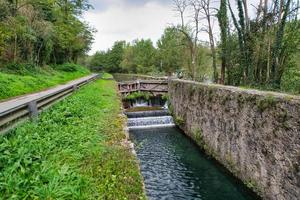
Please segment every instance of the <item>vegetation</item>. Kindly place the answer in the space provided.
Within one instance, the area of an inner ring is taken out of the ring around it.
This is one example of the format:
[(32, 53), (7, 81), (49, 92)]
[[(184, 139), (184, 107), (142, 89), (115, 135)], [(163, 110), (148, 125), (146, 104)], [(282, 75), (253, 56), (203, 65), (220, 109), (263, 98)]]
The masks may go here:
[(74, 94), (40, 115), (36, 122), (29, 121), (19, 126), (8, 134), (0, 137), (0, 191), (2, 199), (36, 199), (144, 199), (142, 182), (136, 160), (124, 142), (125, 136), (122, 125), (123, 119), (119, 116), (120, 108), (120, 101), (117, 96), (114, 81), (99, 80), (95, 83), (86, 86)]
[(41, 65), (53, 63), (57, 64), (61, 64), (65, 62), (76, 62), (79, 57), (89, 50), (92, 40), (92, 34), (93, 30), (85, 23), (80, 21), (78, 18), (83, 11), (91, 7), (86, 0), (55, 0), (51, 1), (37, 0), (0, 0), (0, 63), (4, 64), (9, 63), (28, 63), (36, 65)]
[(108, 73), (104, 73), (102, 76), (103, 79), (113, 79), (113, 76), (112, 75)]
[(140, 106), (138, 107), (134, 107), (126, 109), (126, 112), (133, 112), (146, 111), (150, 111), (163, 110), (163, 108), (159, 106), (154, 106), (148, 107), (150, 106), (146, 106), (144, 107)]
[[(137, 74), (160, 75), (168, 74), (169, 75), (176, 73), (187, 78), (191, 78), (191, 64), (187, 50), (187, 48), (183, 44), (185, 39), (179, 31), (172, 27), (165, 28), (165, 31), (161, 38), (157, 43), (157, 48), (155, 48), (151, 40), (134, 40), (131, 44), (124, 41), (116, 41), (112, 48), (108, 50), (95, 53), (90, 59), (89, 65), (92, 70), (102, 70), (114, 73), (132, 73)], [(205, 44), (201, 45), (199, 43), (197, 52), (198, 60), (198, 68), (196, 69), (197, 79), (201, 81), (208, 79), (211, 73), (211, 69), (206, 67), (211, 63), (209, 50)]]
[[(106, 52), (99, 52), (92, 56), (92, 65), (97, 65), (109, 71), (114, 72), (149, 74), (162, 74), (167, 75), (176, 74), (180, 77), (201, 81), (210, 81), (223, 84), (264, 89), (285, 91), (299, 94), (300, 82), (300, 64), (297, 59), (300, 53), (300, 39), (299, 0), (258, 1), (253, 4), (246, 0), (238, 0), (234, 2), (222, 0), (218, 3), (214, 3), (210, 0), (173, 0), (175, 12), (180, 16), (180, 24), (167, 27), (155, 47), (151, 40), (136, 40), (131, 43), (123, 41), (117, 41), (113, 47)], [(208, 42), (200, 41), (199, 36), (200, 32), (207, 32)], [(215, 29), (216, 27), (212, 24), (218, 24), (220, 30), (217, 37)], [(254, 13), (250, 14), (250, 7), (254, 9)]]
[(45, 67), (41, 68), (30, 65), (19, 64), (17, 65), (12, 65), (0, 71), (0, 100), (1, 100), (16, 96), (34, 92), (60, 84), (90, 74), (89, 70), (79, 65), (72, 64), (56, 65), (52, 67)]
[(134, 92), (130, 94), (125, 97), (124, 100), (133, 100), (141, 98), (147, 100), (151, 99), (149, 98), (153, 96), (151, 93), (147, 92)]

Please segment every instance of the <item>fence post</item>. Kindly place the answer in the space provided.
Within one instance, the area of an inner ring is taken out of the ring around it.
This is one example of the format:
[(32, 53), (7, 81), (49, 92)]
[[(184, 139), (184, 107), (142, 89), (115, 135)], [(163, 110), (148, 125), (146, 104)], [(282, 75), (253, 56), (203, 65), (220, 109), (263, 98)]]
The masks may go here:
[(33, 101), (28, 104), (28, 108), (30, 115), (31, 118), (36, 118), (38, 116), (38, 112), (37, 103), (36, 101)]
[(78, 87), (77, 85), (73, 85), (73, 91), (75, 91), (79, 88)]

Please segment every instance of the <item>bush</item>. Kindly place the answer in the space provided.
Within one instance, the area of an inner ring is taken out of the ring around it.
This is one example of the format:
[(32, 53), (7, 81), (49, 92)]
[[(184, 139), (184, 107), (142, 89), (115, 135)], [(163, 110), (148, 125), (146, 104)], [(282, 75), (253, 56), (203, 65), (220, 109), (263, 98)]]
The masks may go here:
[(52, 66), (55, 70), (67, 72), (73, 72), (78, 71), (81, 67), (81, 66), (76, 64), (70, 63), (67, 63), (59, 65), (54, 65)]
[(4, 66), (1, 71), (9, 73), (23, 75), (33, 73), (37, 71), (38, 67), (36, 65), (29, 63), (11, 63)]
[(296, 94), (300, 94), (300, 69), (299, 69), (296, 67), (292, 67), (285, 71), (285, 72), (283, 75), (281, 82), (281, 88), (283, 91), (290, 92)]

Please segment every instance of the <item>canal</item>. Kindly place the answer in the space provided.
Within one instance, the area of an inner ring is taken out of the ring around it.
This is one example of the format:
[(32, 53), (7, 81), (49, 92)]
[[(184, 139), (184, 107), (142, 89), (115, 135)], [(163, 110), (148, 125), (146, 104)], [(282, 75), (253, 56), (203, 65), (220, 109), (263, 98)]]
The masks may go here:
[(161, 127), (159, 128), (135, 128), (130, 130), (130, 135), (131, 139), (135, 144), (135, 148), (140, 164), (141, 172), (143, 176), (147, 195), (149, 199), (168, 199), (172, 200), (177, 199), (221, 200), (250, 200), (258, 198), (251, 192), (239, 181), (234, 178), (227, 172), (225, 168), (221, 166), (214, 160), (206, 155), (187, 137), (176, 127)]

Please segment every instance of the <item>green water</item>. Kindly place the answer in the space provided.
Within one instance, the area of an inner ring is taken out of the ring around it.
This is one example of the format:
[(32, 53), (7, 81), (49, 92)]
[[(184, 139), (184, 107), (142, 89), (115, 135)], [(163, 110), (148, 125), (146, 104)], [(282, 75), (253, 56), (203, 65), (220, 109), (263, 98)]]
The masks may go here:
[(147, 195), (149, 199), (168, 199), (172, 200), (179, 199), (223, 200), (248, 200), (257, 199), (257, 197), (247, 190), (244, 185), (235, 179), (222, 167), (213, 160), (202, 153), (196, 145), (176, 128), (160, 128), (158, 129), (148, 129), (134, 130), (130, 131), (130, 136), (136, 146), (137, 155), (140, 161), (140, 165), (145, 184)]

